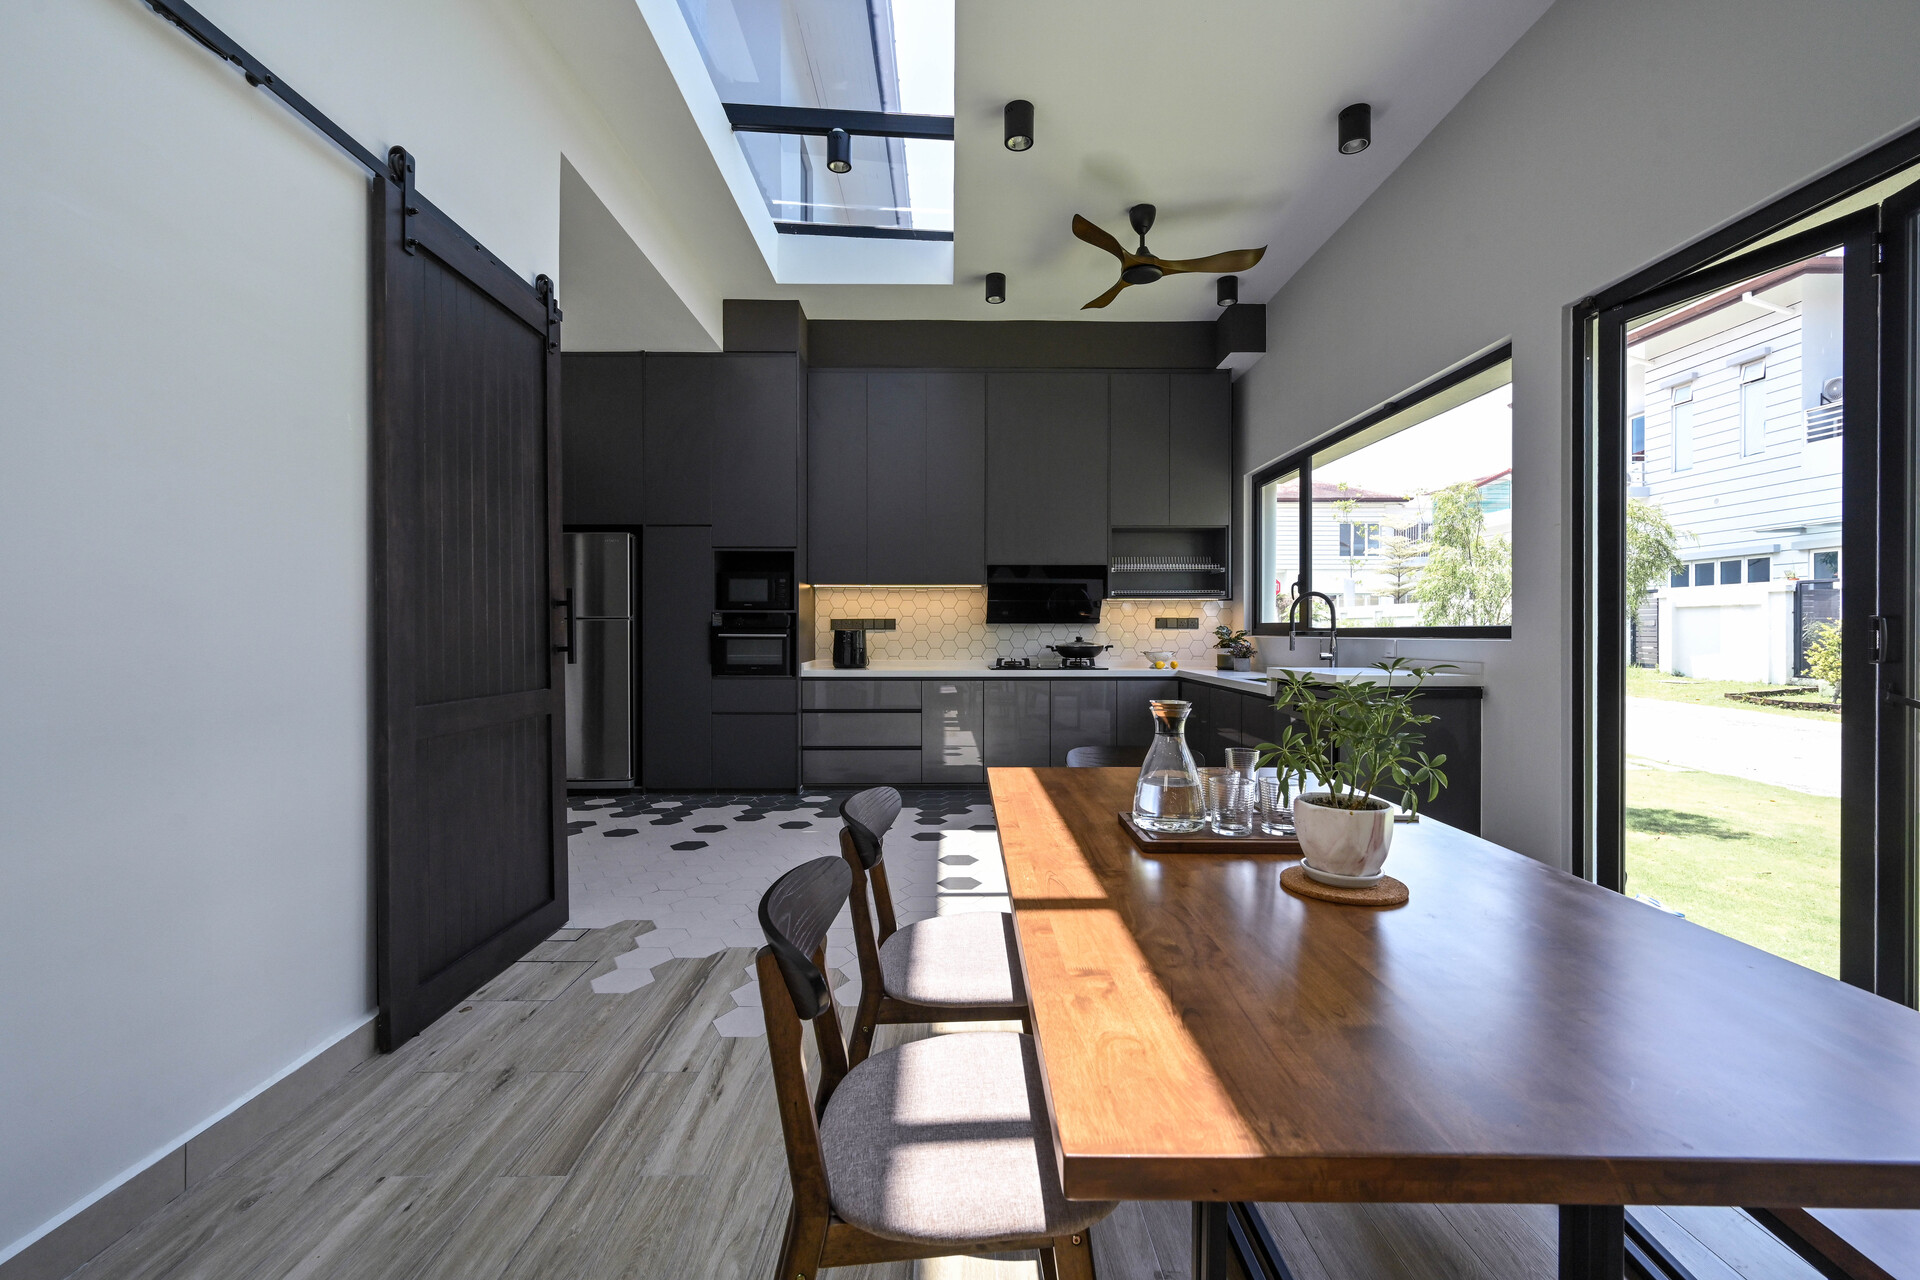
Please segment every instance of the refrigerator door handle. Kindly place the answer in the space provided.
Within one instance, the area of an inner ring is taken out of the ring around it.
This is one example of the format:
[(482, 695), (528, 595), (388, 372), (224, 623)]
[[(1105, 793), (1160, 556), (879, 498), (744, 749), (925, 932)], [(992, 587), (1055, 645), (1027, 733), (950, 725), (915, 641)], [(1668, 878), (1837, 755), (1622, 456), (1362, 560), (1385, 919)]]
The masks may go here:
[(551, 601), (554, 608), (564, 610), (564, 624), (565, 640), (564, 644), (554, 646), (555, 652), (564, 652), (567, 656), (567, 663), (571, 665), (577, 663), (578, 659), (576, 640), (576, 617), (574, 604), (575, 592), (573, 587), (567, 587), (563, 598)]

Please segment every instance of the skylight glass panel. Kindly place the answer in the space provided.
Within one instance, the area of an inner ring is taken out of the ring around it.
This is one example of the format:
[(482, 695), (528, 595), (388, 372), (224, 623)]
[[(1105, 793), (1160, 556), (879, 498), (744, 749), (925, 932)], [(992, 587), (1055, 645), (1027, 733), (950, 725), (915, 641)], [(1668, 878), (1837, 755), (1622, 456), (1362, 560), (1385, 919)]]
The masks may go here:
[[(941, 116), (953, 114), (953, 0), (678, 0), (721, 100), (727, 103)], [(878, 228), (897, 231), (952, 232), (953, 144), (948, 140), (853, 137), (853, 171), (835, 175), (827, 169), (824, 139), (807, 134), (736, 133), (773, 218), (787, 230)]]

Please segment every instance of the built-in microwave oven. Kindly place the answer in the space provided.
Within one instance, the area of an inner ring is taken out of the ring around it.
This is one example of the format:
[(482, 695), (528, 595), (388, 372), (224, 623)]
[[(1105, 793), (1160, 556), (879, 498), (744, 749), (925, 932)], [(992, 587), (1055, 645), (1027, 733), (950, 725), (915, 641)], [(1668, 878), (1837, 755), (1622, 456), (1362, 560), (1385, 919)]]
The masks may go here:
[(795, 586), (794, 557), (792, 552), (723, 551), (716, 554), (716, 585), (715, 608), (724, 611), (791, 611), (795, 609)]
[(791, 613), (723, 611), (711, 615), (711, 667), (714, 675), (795, 675), (795, 615)]

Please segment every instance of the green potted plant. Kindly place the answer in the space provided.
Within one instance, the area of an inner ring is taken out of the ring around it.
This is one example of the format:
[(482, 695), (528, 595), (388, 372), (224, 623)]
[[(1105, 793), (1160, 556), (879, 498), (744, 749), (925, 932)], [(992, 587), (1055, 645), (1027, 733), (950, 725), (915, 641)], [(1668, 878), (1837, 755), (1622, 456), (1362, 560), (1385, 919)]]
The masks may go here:
[(1217, 638), (1216, 647), (1222, 651), (1218, 656), (1217, 665), (1220, 670), (1251, 671), (1251, 662), (1256, 650), (1255, 642), (1246, 630), (1235, 630), (1225, 625), (1219, 625), (1213, 630)]
[(1288, 672), (1277, 687), (1275, 707), (1293, 718), (1276, 743), (1262, 743), (1260, 764), (1272, 764), (1286, 784), (1319, 788), (1298, 796), (1292, 808), (1307, 874), (1326, 883), (1353, 887), (1379, 881), (1391, 842), (1395, 806), (1384, 793), (1395, 795), (1404, 809), (1416, 811), (1423, 787), (1430, 803), (1446, 784), (1445, 754), (1430, 756), (1421, 748), (1425, 738), (1422, 728), (1436, 717), (1418, 712), (1413, 701), (1428, 676), (1449, 666), (1417, 667), (1398, 657), (1377, 664), (1379, 679), (1327, 683), (1308, 672)]

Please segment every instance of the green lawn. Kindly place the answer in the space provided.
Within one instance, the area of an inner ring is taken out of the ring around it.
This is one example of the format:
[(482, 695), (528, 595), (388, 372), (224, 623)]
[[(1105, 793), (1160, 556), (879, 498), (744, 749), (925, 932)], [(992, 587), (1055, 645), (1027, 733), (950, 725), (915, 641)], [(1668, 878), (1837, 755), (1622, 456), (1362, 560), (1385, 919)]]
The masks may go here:
[[(1837, 724), (1841, 718), (1838, 714), (1822, 711), (1797, 711), (1732, 700), (1724, 696), (1727, 692), (1751, 692), (1757, 689), (1784, 687), (1755, 682), (1717, 681), (1688, 679), (1645, 668), (1628, 667), (1625, 674), (1625, 694), (1629, 697), (1654, 698), (1729, 709), (1751, 710), (1802, 719), (1817, 719)], [(1808, 687), (1813, 699), (1817, 700), (1822, 696)]]
[(1709, 773), (1630, 768), (1626, 775), (1627, 835), (1627, 893), (1654, 897), (1693, 921), (1832, 976), (1838, 976), (1839, 798), (1810, 795), (1734, 777)]

